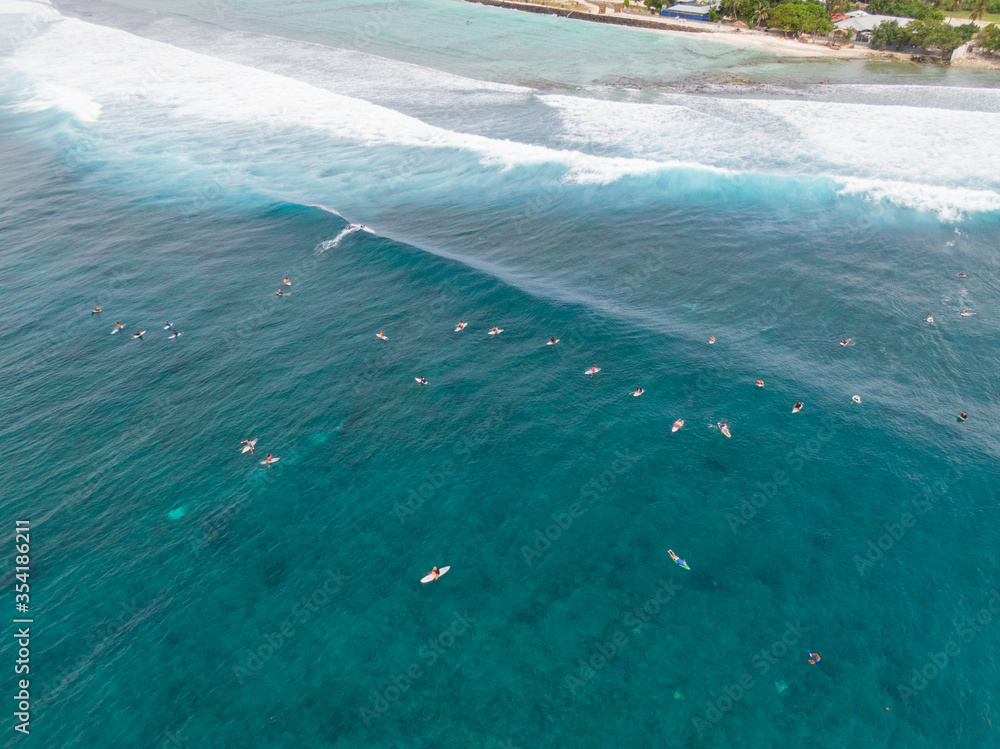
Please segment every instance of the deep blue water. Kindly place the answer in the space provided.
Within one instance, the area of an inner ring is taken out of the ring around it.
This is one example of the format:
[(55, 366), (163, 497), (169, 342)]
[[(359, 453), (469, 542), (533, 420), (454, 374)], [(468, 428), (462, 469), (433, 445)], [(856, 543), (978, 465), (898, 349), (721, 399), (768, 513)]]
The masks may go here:
[[(0, 51), (0, 400), (4, 522), (31, 519), (32, 735), (5, 730), (4, 747), (995, 747), (1000, 597), (996, 540), (1000, 406), (995, 362), (1000, 304), (1000, 97), (995, 76), (912, 66), (778, 61), (760, 53), (447, 1), (404, 4), (187, 3), (154, 15), (140, 4), (8, 5)], [(432, 586), (418, 581), (436, 564), (452, 570)], [(253, 457), (237, 450), (248, 437), (260, 438)], [(274, 295), (289, 275), (292, 295)]]

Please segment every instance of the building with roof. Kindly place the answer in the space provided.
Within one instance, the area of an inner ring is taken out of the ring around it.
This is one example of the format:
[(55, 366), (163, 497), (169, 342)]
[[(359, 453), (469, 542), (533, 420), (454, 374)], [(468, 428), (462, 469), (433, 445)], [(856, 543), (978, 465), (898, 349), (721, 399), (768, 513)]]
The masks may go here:
[(661, 16), (690, 20), (708, 22), (710, 19), (710, 9), (719, 3), (714, 3), (706, 5), (701, 5), (688, 2), (681, 2), (681, 3), (673, 5), (668, 8), (663, 8), (660, 13)]
[(834, 22), (835, 27), (842, 30), (853, 29), (859, 41), (866, 41), (870, 38), (871, 32), (874, 28), (884, 22), (895, 21), (902, 27), (908, 26), (914, 19), (894, 16), (871, 14), (863, 10), (857, 10), (846, 14), (844, 18)]

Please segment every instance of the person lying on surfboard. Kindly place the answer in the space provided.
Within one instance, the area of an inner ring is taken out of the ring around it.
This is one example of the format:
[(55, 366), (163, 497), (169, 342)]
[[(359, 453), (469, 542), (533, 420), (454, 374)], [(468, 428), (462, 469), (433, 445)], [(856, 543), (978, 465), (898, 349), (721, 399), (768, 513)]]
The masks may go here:
[(840, 343), (841, 346), (847, 346), (851, 343), (852, 339), (848, 338), (843, 340)]
[(283, 279), (283, 284), (290, 286), (292, 285), (289, 277), (287, 277)]
[(555, 345), (558, 341), (558, 339), (551, 337), (547, 343), (547, 345)]
[(967, 420), (968, 416), (967, 417), (967, 412), (963, 412), (959, 415), (958, 419), (963, 422)]
[(812, 665), (816, 665), (822, 658), (821, 654), (811, 652), (810, 650), (807, 650), (808, 662)]
[(92, 314), (98, 314), (102, 312), (102, 310), (100, 307), (96, 307), (92, 309)]
[(680, 559), (672, 550), (668, 550), (668, 553), (672, 560), (680, 566), (686, 569), (690, 569), (684, 559)]

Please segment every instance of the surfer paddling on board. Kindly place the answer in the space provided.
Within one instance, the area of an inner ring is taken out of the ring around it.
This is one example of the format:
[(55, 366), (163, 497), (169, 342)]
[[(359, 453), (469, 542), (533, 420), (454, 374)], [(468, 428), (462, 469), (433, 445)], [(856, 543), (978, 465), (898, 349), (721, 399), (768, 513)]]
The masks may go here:
[(240, 444), (245, 446), (240, 449), (244, 453), (248, 451), (252, 454), (257, 440), (256, 438), (253, 439), (246, 439), (242, 440)]
[(280, 289), (275, 292), (276, 295), (280, 296), (291, 295), (291, 292), (286, 292)]
[(143, 334), (144, 336), (145, 331), (137, 331), (136, 333), (132, 335), (132, 339), (143, 339)]
[(99, 307), (95, 307), (92, 311), (92, 315), (95, 314), (100, 314), (103, 310)]
[(499, 329), (497, 326), (493, 326), (488, 333), (488, 335), (493, 336), (497, 335), (503, 332), (503, 329)]
[(810, 652), (812, 651), (807, 650), (808, 662), (812, 665), (816, 665), (822, 658), (821, 654)]
[(455, 332), (459, 332), (463, 330), (467, 326), (467, 322), (459, 321), (455, 328)]
[(550, 337), (550, 338), (546, 345), (554, 345), (558, 343), (559, 339), (558, 339), (554, 337)]
[(763, 380), (759, 379), (755, 383), (758, 388), (764, 388), (765, 384)]
[(287, 277), (283, 279), (282, 283), (285, 285), (290, 286), (292, 285), (289, 277)]
[(668, 554), (675, 563), (682, 567), (686, 569), (690, 569), (687, 564), (685, 559), (680, 559), (672, 550), (668, 550)]
[(638, 397), (642, 395), (645, 391), (644, 390), (641, 386), (637, 386), (636, 390), (630, 392), (630, 394), (634, 397)]
[(966, 278), (966, 274), (964, 272), (960, 272), (958, 275), (959, 278)]
[(450, 566), (440, 567), (435, 566), (430, 573), (426, 575), (421, 579), (421, 583), (427, 583), (438, 580), (442, 576), (450, 570)]
[(849, 338), (842, 340), (840, 343), (841, 346), (847, 346), (851, 343), (852, 339), (853, 338)]
[(712, 337), (711, 335), (708, 341), (709, 344), (714, 344), (716, 341), (716, 339), (714, 335)]
[(968, 417), (967, 412), (963, 412), (959, 415), (958, 420), (963, 422), (967, 421)]
[(967, 311), (969, 310), (963, 310), (960, 314), (961, 316), (966, 317), (973, 316), (977, 314), (978, 313)]
[(415, 379), (418, 384), (424, 385), (428, 384), (428, 382), (424, 377), (420, 376), (421, 377), (416, 377)]

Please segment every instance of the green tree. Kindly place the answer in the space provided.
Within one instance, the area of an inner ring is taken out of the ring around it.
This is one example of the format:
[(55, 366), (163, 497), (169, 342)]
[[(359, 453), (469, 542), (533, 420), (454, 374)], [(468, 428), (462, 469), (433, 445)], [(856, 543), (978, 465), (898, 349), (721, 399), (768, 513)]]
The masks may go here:
[(1000, 28), (995, 24), (990, 24), (980, 30), (976, 42), (977, 46), (991, 52), (1000, 52)]
[(970, 10), (970, 20), (974, 21), (982, 19), (987, 10), (987, 0), (972, 0)]
[(876, 26), (871, 33), (870, 42), (871, 46), (878, 48), (887, 48), (893, 45), (897, 50), (905, 43), (906, 37), (903, 29), (898, 22), (894, 21), (885, 21)]
[(770, 27), (796, 32), (818, 33), (825, 34), (833, 30), (834, 26), (822, 3), (815, 0), (808, 0), (804, 2), (795, 2), (783, 3), (771, 8), (767, 16), (767, 22)]
[(762, 0), (755, 5), (751, 18), (754, 26), (760, 27), (767, 20), (770, 9), (768, 3)]
[(658, 14), (661, 10), (663, 5), (663, 0), (644, 0), (644, 4), (650, 11)]

